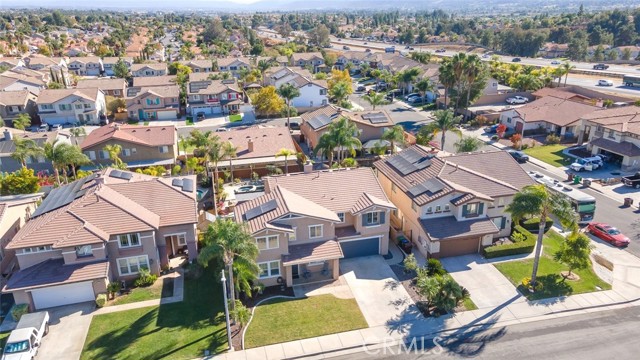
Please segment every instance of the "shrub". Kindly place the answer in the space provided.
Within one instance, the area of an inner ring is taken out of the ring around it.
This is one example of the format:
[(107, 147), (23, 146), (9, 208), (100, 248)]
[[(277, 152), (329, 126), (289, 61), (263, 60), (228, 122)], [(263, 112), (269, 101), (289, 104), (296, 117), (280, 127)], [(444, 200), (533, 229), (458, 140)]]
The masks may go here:
[[(537, 234), (539, 230), (539, 219), (538, 217), (534, 217), (529, 219), (520, 221), (520, 226), (529, 231), (530, 233)], [(550, 229), (553, 224), (553, 220), (551, 218), (547, 217), (547, 219), (544, 232), (546, 233)]]
[[(521, 283), (523, 287), (524, 287), (527, 289), (532, 289), (531, 282), (531, 278), (529, 277), (524, 277)], [(536, 286), (536, 291), (538, 291), (542, 290), (543, 286), (543, 284), (542, 282), (538, 280)]]
[(493, 135), (492, 137), (491, 135), (491, 140), (495, 141), (499, 140), (499, 139), (498, 135)]
[(96, 306), (99, 308), (103, 308), (107, 301), (107, 298), (106, 294), (98, 294), (95, 300)]
[(529, 146), (528, 144), (524, 144), (524, 142), (521, 146), (521, 150), (524, 150), (530, 147)]
[(179, 165), (174, 165), (172, 169), (172, 174), (173, 176), (178, 175), (180, 174), (181, 170), (181, 166)]
[(545, 143), (548, 145), (552, 145), (559, 144), (561, 139), (560, 138), (560, 137), (554, 134), (549, 134), (546, 138)]
[(29, 309), (28, 308), (28, 304), (16, 304), (11, 310), (11, 315), (14, 321), (18, 322), (23, 315), (28, 313)]
[(406, 271), (409, 272), (415, 271), (418, 269), (418, 265), (416, 260), (414, 254), (410, 254), (404, 259), (403, 264), (404, 266)]
[(107, 287), (107, 290), (110, 295), (113, 295), (121, 290), (121, 283), (117, 281), (113, 282), (110, 282)]
[(488, 259), (493, 258), (512, 255), (531, 253), (534, 250), (536, 242), (536, 236), (520, 226), (514, 226), (513, 232), (511, 236), (513, 238), (514, 234), (517, 233), (525, 236), (526, 240), (513, 243), (514, 244), (499, 245), (487, 247), (483, 249), (483, 256)]
[(151, 274), (148, 269), (140, 269), (140, 276), (135, 280), (134, 285), (137, 287), (144, 287), (149, 286), (154, 284), (157, 279), (157, 275)]
[(446, 271), (439, 260), (438, 259), (430, 258), (431, 259), (428, 259), (426, 266), (428, 276), (442, 275), (446, 274)]
[(525, 235), (518, 232), (513, 232), (510, 238), (514, 243), (521, 242), (526, 240), (526, 236)]

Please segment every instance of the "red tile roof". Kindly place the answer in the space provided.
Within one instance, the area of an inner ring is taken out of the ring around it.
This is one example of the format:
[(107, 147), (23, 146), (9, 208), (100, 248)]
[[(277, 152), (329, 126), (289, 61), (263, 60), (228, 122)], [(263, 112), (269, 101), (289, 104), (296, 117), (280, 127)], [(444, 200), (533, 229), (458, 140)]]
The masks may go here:
[(173, 125), (163, 126), (146, 126), (126, 125), (112, 124), (107, 126), (103, 126), (98, 128), (87, 135), (81, 146), (83, 150), (88, 149), (112, 139), (116, 139), (122, 141), (147, 146), (154, 146), (173, 145), (176, 141), (176, 129)]

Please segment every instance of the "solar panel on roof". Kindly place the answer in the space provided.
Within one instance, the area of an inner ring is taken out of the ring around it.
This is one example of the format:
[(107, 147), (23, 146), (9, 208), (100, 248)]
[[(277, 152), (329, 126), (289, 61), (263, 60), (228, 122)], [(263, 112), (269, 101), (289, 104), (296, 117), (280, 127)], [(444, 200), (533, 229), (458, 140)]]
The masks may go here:
[(32, 215), (33, 218), (65, 206), (69, 204), (86, 193), (87, 189), (82, 189), (87, 182), (93, 181), (98, 175), (94, 173), (93, 175), (80, 179), (71, 183), (52, 190), (49, 194), (43, 201), (41, 205), (36, 209)]
[(331, 123), (332, 119), (328, 116), (325, 114), (319, 114), (319, 115), (307, 121), (312, 128), (317, 129), (322, 127)]
[(109, 175), (110, 177), (119, 178), (121, 177), (122, 172), (119, 170), (112, 170)]
[(122, 172), (121, 178), (128, 180), (132, 179), (133, 175), (132, 173), (128, 172)]
[(399, 153), (387, 161), (403, 175), (407, 175), (418, 170), (421, 170), (431, 165), (431, 161), (429, 157), (424, 157), (420, 154), (411, 149), (409, 149)]
[(181, 187), (183, 186), (183, 180), (179, 178), (176, 178), (172, 180), (172, 186)]
[(277, 204), (276, 200), (270, 200), (270, 201), (255, 207), (249, 210), (245, 213), (245, 219), (248, 221), (267, 213), (277, 208)]
[(428, 191), (430, 194), (434, 194), (444, 189), (444, 184), (437, 179), (429, 179), (425, 181), (408, 189), (411, 195), (416, 196), (420, 195)]
[(192, 179), (183, 179), (183, 181), (182, 190), (186, 192), (193, 192), (194, 188), (194, 183)]

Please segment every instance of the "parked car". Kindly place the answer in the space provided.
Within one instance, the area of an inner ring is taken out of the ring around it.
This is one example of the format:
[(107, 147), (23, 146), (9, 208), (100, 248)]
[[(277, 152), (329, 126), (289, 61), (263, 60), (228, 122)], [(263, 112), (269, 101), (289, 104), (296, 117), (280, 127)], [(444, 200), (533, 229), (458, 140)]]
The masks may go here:
[(359, 85), (358, 87), (357, 85), (356, 92), (362, 92), (366, 91), (366, 87), (363, 85)]
[(529, 100), (528, 98), (521, 96), (515, 96), (513, 97), (507, 98), (506, 101), (509, 104), (523, 104), (528, 102)]
[(421, 95), (418, 93), (411, 93), (407, 95), (403, 98), (406, 100), (408, 100), (413, 97), (418, 97)]
[(553, 60), (552, 62), (551, 60), (551, 65), (560, 65), (561, 63), (561, 62), (557, 60)]
[(229, 131), (229, 129), (224, 127), (220, 127), (216, 129), (215, 132), (225, 132)]
[(609, 162), (611, 159), (609, 155), (600, 153), (601, 154), (596, 154), (595, 156), (600, 158), (601, 159), (603, 163)]
[(488, 127), (484, 128), (484, 132), (490, 134), (496, 133), (498, 128), (499, 124), (495, 124)]
[(597, 85), (600, 86), (612, 86), (614, 85), (612, 81), (611, 80), (601, 79), (599, 79)]
[(374, 89), (377, 91), (383, 91), (387, 89), (387, 84), (385, 83), (381, 83), (374, 85)]
[(397, 242), (399, 247), (407, 254), (409, 254), (412, 252), (412, 248), (413, 246), (410, 240), (408, 240), (405, 236), (401, 235), (400, 234), (397, 238)]
[(482, 55), (482, 58), (489, 58), (490, 56), (490, 55), (485, 53), (485, 54)]
[(640, 172), (636, 172), (635, 175), (622, 177), (622, 182), (627, 186), (634, 187), (632, 188), (640, 189)]
[(519, 163), (526, 163), (528, 160), (529, 162), (529, 156), (523, 152), (522, 151), (518, 151), (512, 150), (507, 152)]
[(516, 57), (512, 59), (512, 62), (521, 62), (521, 58), (517, 57)]
[(420, 96), (415, 96), (417, 97), (412, 97), (407, 100), (407, 102), (411, 104), (416, 104), (421, 103), (425, 100)]
[(593, 65), (593, 69), (596, 70), (605, 70), (609, 68), (609, 66), (605, 64), (600, 63), (598, 64)]
[(15, 329), (9, 334), (1, 360), (7, 360), (34, 359), (41, 345), (42, 339), (49, 331), (49, 313), (45, 311), (22, 315)]
[(345, 50), (350, 50), (350, 47), (346, 45), (344, 45), (343, 48)]
[(582, 158), (578, 159), (569, 166), (571, 169), (578, 172), (583, 171), (591, 171), (597, 169), (603, 165), (602, 160), (598, 157), (590, 157), (586, 158)]
[(444, 53), (447, 51), (443, 48), (442, 48), (435, 50), (435, 53)]
[(290, 122), (289, 125), (290, 129), (293, 130), (300, 130), (300, 123), (296, 122)]
[(400, 96), (401, 96), (402, 92), (402, 91), (398, 89), (396, 89), (389, 91), (385, 96), (385, 97), (387, 100), (391, 100)]
[(203, 112), (199, 112), (196, 114), (196, 118), (199, 122), (199, 120), (204, 120), (205, 118), (205, 113)]
[(616, 228), (604, 223), (599, 223), (593, 222), (588, 224), (587, 229), (591, 234), (605, 241), (610, 243), (615, 246), (621, 247), (625, 247), (630, 243), (630, 239), (622, 233)]
[(364, 50), (366, 51), (364, 52), (370, 53), (371, 51), (372, 50), (368, 48)]
[(362, 44), (366, 45), (369, 43), (365, 42)]

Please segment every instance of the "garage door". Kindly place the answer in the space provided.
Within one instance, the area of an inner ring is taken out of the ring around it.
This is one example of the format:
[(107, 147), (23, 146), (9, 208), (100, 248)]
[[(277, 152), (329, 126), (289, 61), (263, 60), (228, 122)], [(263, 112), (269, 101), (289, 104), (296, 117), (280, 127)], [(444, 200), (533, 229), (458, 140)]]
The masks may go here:
[(39, 309), (53, 307), (82, 302), (95, 300), (95, 296), (92, 285), (92, 282), (83, 282), (79, 283), (76, 283), (33, 290), (31, 293), (36, 309)]
[(176, 112), (174, 111), (159, 111), (158, 110), (157, 115), (158, 120), (172, 120), (177, 118)]
[(345, 258), (350, 258), (364, 256), (375, 255), (379, 254), (379, 237), (370, 238), (347, 241), (343, 241), (339, 242), (343, 252)]
[(472, 238), (455, 239), (440, 241), (440, 251), (436, 256), (443, 257), (447, 257), (464, 255), (469, 254), (477, 253), (480, 240), (477, 236)]

